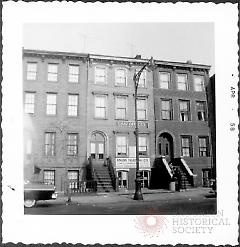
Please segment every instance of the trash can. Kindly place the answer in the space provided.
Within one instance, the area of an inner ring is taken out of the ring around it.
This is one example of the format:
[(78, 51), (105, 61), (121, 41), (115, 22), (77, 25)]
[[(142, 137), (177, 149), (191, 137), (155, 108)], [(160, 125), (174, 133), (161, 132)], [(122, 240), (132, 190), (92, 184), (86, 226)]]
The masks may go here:
[(171, 181), (169, 185), (169, 190), (172, 191), (176, 191), (176, 188), (175, 181)]

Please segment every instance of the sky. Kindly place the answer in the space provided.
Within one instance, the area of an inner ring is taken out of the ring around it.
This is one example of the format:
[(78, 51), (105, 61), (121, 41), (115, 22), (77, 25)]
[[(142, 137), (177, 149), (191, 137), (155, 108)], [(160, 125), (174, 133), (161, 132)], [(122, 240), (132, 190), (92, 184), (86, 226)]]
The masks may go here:
[(178, 22), (174, 23), (167, 22), (145, 23), (135, 22), (137, 23), (28, 23), (23, 25), (23, 47), (27, 49), (38, 49), (43, 50), (88, 53), (107, 55), (132, 57), (138, 54), (142, 54), (142, 58), (150, 58), (152, 55), (154, 59), (170, 61), (185, 62), (190, 59), (193, 63), (211, 65), (210, 75), (214, 74), (215, 69), (214, 60), (214, 24), (210, 22), (190, 22), (182, 23)]

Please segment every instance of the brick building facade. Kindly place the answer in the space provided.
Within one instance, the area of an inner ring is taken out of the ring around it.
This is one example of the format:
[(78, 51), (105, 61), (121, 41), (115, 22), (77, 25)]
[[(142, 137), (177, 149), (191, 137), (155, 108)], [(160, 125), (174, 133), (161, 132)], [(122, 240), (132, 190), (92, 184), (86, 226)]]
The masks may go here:
[[(135, 171), (135, 146), (134, 89), (133, 74), (146, 63), (146, 59), (84, 54), (27, 50), (23, 50), (24, 129), (24, 143), (25, 147), (24, 164), (24, 176), (26, 180), (35, 180), (55, 184), (57, 191), (65, 191), (65, 182), (71, 180), (85, 181), (89, 179), (88, 170), (90, 164), (92, 169), (97, 174), (99, 167), (112, 167), (118, 188), (134, 189)], [(211, 139), (209, 134), (207, 104), (205, 87), (209, 80), (208, 76), (209, 66), (186, 63), (180, 63), (166, 62), (155, 60), (155, 66), (146, 68), (139, 81), (138, 98), (138, 104), (140, 167), (143, 187), (163, 187), (169, 183), (168, 178), (163, 186), (159, 182), (168, 170), (169, 180), (172, 176), (171, 168), (179, 163), (178, 157), (183, 157), (180, 162), (188, 176), (194, 177), (194, 185), (204, 185), (207, 172), (211, 167)], [(92, 174), (91, 180), (98, 178)], [(160, 172), (164, 165), (166, 171)], [(100, 169), (99, 174), (104, 171)]]

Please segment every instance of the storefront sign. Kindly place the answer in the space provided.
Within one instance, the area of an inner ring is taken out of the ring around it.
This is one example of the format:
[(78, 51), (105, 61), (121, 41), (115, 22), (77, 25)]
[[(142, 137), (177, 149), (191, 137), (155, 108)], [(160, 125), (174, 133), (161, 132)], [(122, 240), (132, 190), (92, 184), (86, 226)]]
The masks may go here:
[[(135, 121), (117, 121), (116, 124), (117, 126), (124, 127), (135, 127)], [(140, 127), (144, 127), (148, 128), (148, 122), (140, 121), (138, 121), (138, 126)]]
[[(116, 167), (117, 169), (132, 168), (136, 168), (136, 158), (116, 158)], [(139, 168), (150, 168), (150, 158), (139, 158)]]

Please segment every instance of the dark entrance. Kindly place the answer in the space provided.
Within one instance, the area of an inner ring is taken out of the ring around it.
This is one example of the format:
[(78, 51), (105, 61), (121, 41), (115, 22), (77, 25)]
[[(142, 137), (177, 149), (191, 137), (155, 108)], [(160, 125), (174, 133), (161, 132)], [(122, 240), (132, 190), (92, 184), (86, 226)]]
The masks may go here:
[(158, 141), (158, 151), (159, 155), (164, 156), (165, 156), (166, 160), (169, 161), (173, 158), (173, 139), (171, 135), (167, 133), (163, 133), (159, 136)]

